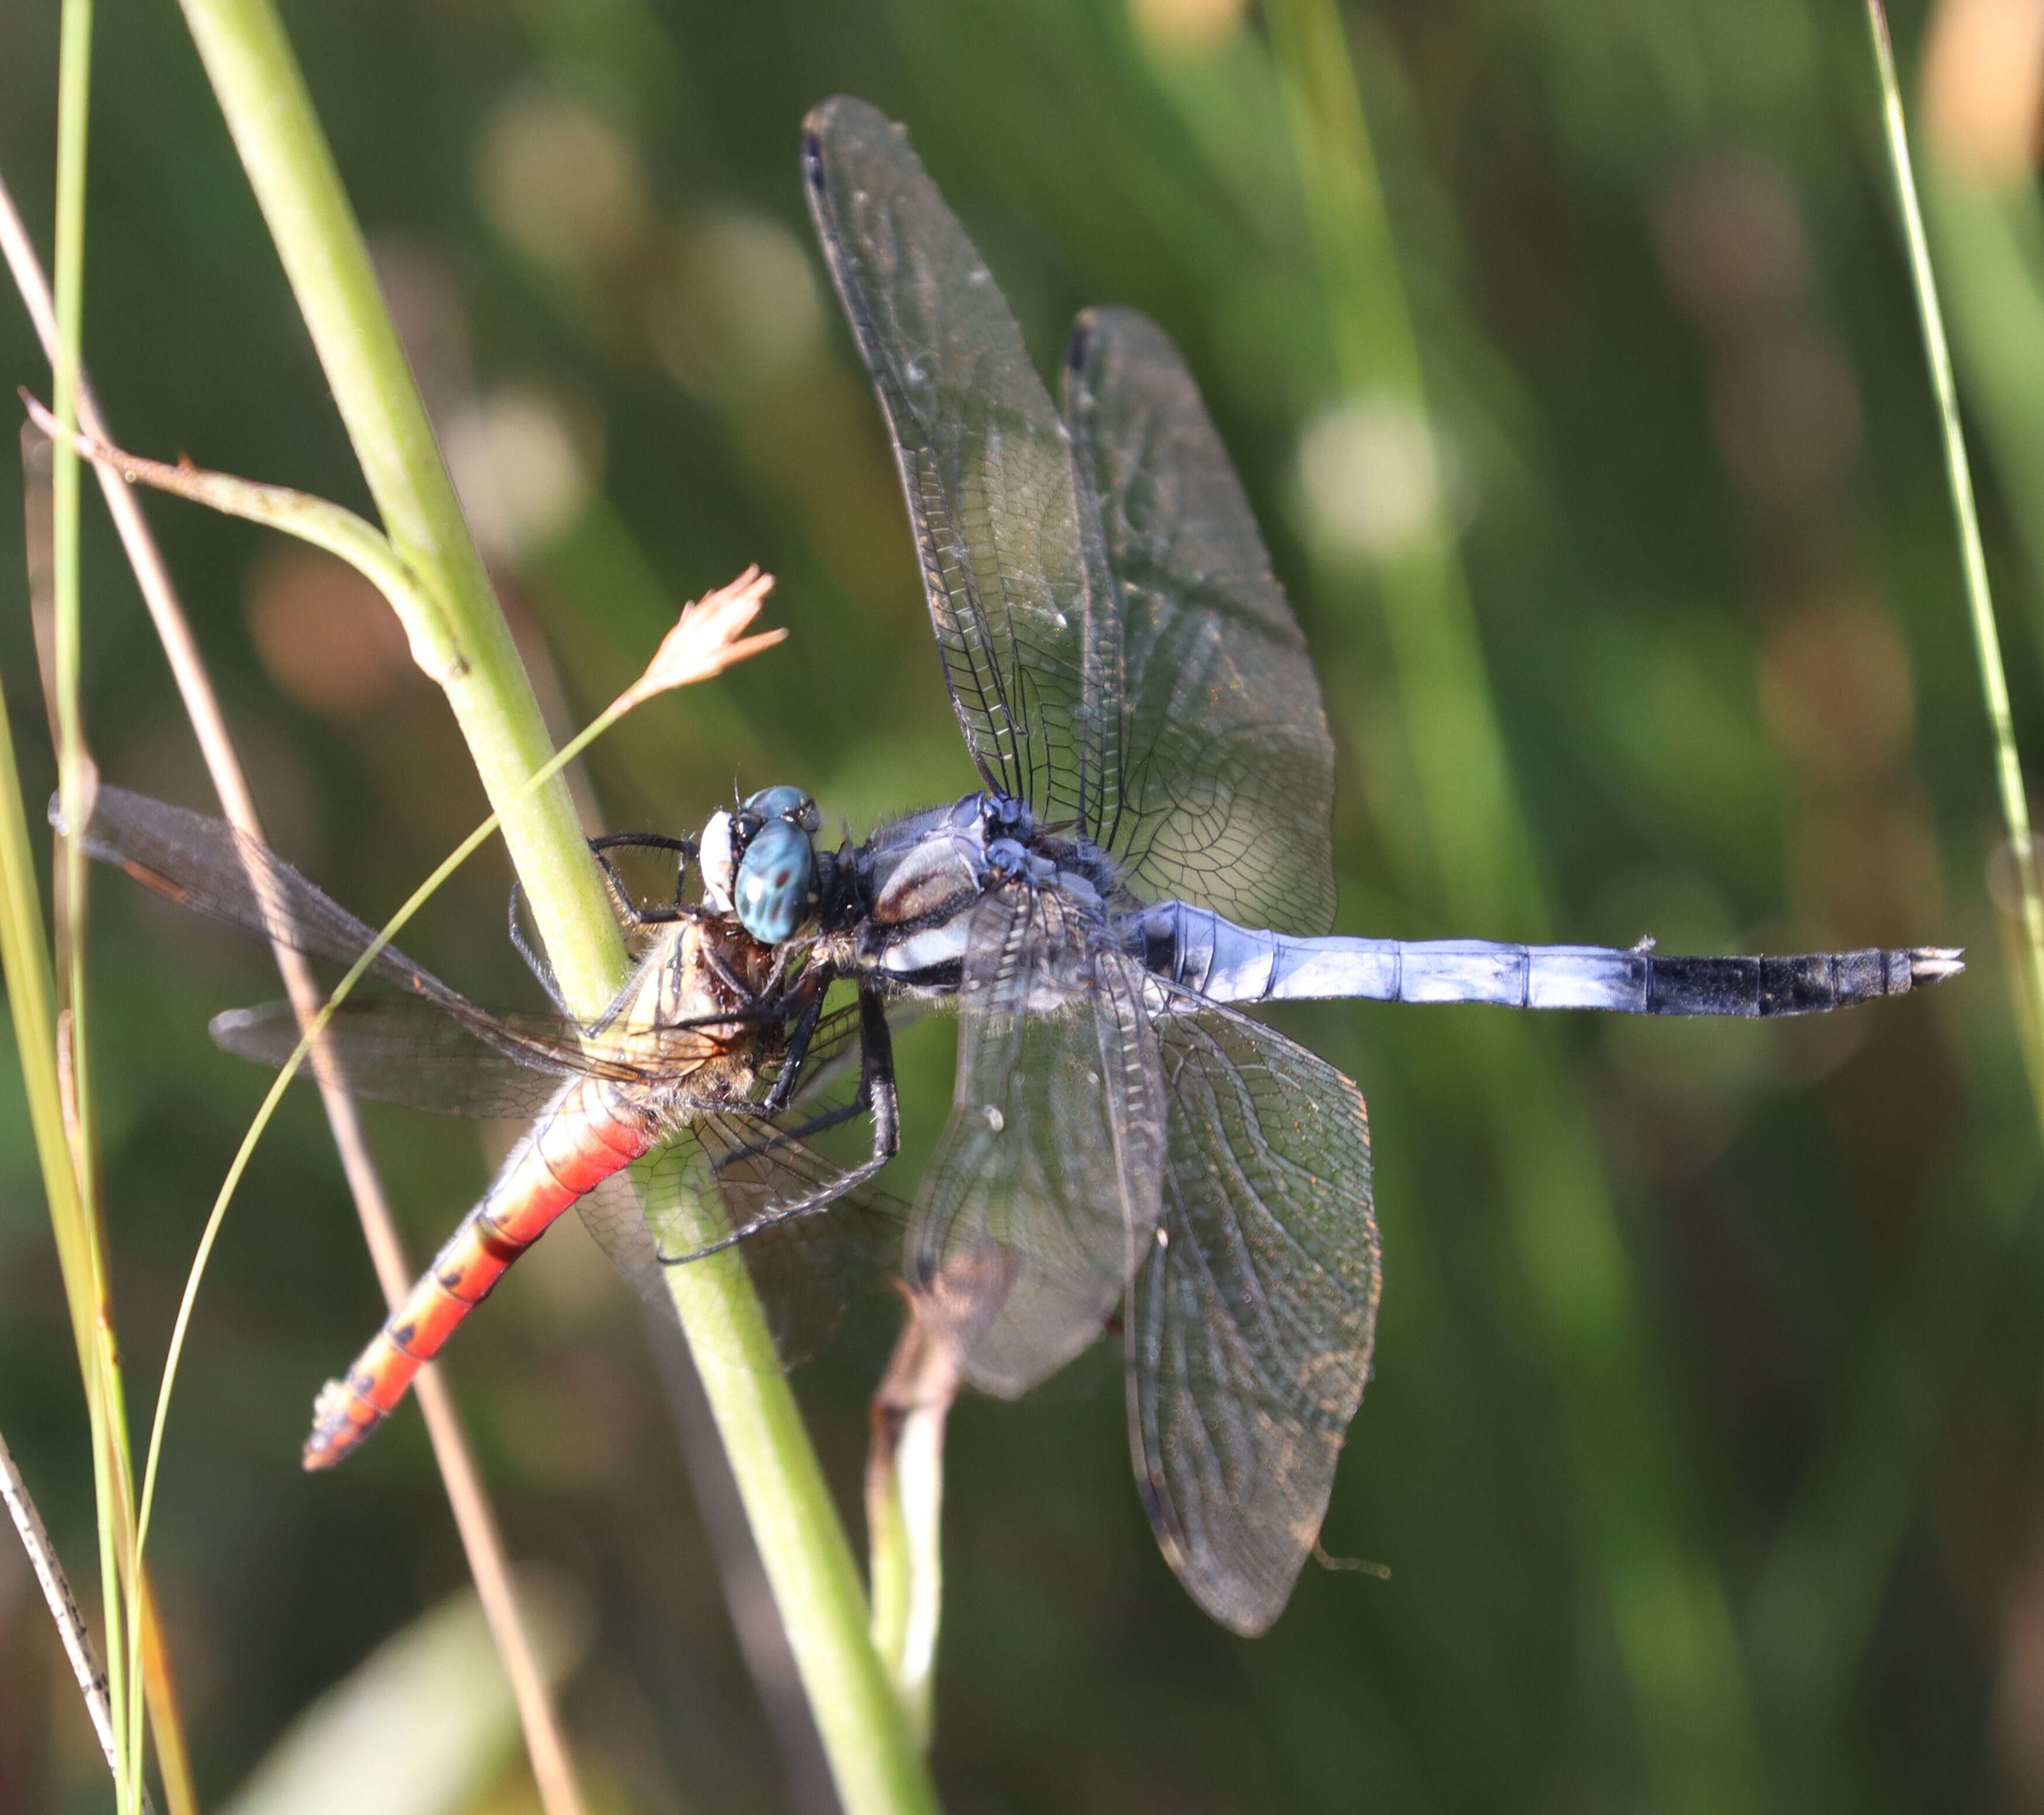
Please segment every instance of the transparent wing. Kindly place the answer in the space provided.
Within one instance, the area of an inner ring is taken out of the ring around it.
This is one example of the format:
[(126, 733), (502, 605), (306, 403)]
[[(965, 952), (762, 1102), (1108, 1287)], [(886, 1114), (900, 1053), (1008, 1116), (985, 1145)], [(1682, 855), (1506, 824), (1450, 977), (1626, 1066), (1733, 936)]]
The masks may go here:
[(1366, 1117), (1356, 1087), (1333, 1068), (1270, 1028), (1223, 1008), (1168, 1013), (1156, 1021), (1170, 1105), (1162, 1224), (1132, 1291), (1127, 1334), (1128, 1411), (1135, 1475), (1161, 1548), (1191, 1593), (1216, 1620), (1246, 1635), (1263, 1631), (1281, 1610), (1320, 1528), (1341, 1447), (1367, 1382), (1381, 1280)]
[[(379, 951), (367, 974), (398, 994), (350, 1000), (329, 1023), (326, 1038), (352, 1092), (442, 1113), (522, 1117), (537, 1113), (567, 1076), (594, 1075), (621, 1084), (660, 1084), (717, 1055), (746, 1034), (741, 1017), (641, 1030), (615, 1042), (590, 1037), (570, 1018), (483, 1009), (445, 984), (392, 946)], [(167, 900), (264, 938), (278, 937), (309, 955), (350, 967), (374, 942), (376, 934), (266, 846), (220, 820), (115, 787), (101, 788), (83, 842), (87, 850)], [(297, 1047), (300, 1028), (290, 1004), (274, 1003), (224, 1013), (213, 1023), (213, 1038), (226, 1049), (259, 1063), (280, 1066)]]
[(1316, 680), (1301, 632), (1274, 573), (1249, 505), (1183, 359), (1161, 329), (1135, 312), (1104, 309), (1080, 317), (1066, 359), (1063, 409), (1082, 478), (1100, 512), (1123, 626), (1125, 704), (1119, 817), (1102, 838), (1143, 894), (1185, 898), (1247, 924), (1319, 934), (1331, 926), (1335, 900), (1330, 845), (1334, 753)]
[[(585, 1038), (574, 1023), (552, 1016), (474, 1008), (457, 1019), (444, 1007), (400, 997), (345, 1001), (326, 1025), (325, 1040), (351, 1093), (439, 1114), (524, 1119), (538, 1114), (568, 1077), (592, 1075), (656, 1088), (728, 1050), (738, 1029), (728, 1019), (709, 1029), (683, 1024), (636, 1032), (627, 1042)], [(209, 1031), (221, 1047), (255, 1062), (279, 1068), (295, 1052), (302, 1030), (290, 1003), (271, 1003), (216, 1015)]]
[[(734, 1013), (705, 1026), (685, 1023), (635, 1029), (626, 1040), (590, 1037), (567, 1018), (465, 1006), (467, 1015), (458, 1019), (443, 1007), (404, 998), (350, 998), (330, 1018), (323, 1037), (351, 1093), (438, 1114), (520, 1119), (537, 1115), (569, 1077), (592, 1075), (657, 1090), (744, 1042), (749, 1024)], [(211, 1036), (223, 1049), (256, 1063), (280, 1068), (297, 1049), (301, 1028), (291, 1004), (279, 1002), (221, 1012), (210, 1024)], [(822, 1017), (805, 1056), (794, 1100), (805, 1107), (855, 1075), (859, 1019), (855, 1003)], [(786, 1013), (778, 1009), (759, 1026), (778, 1034)], [(769, 1083), (778, 1069), (765, 1067)]]
[(1028, 1390), (1090, 1343), (1102, 1330), (1151, 1241), (1158, 1211), (1164, 1121), (1156, 1044), (1143, 1010), (1140, 973), (1118, 954), (1092, 952), (1058, 896), (1012, 886), (988, 896), (974, 911), (963, 969), (955, 1106), (916, 1203), (907, 1247), (909, 1276), (933, 1327), (957, 1347), (966, 1376), (983, 1390), (1012, 1398)]
[(1120, 768), (1120, 635), (1095, 516), (1079, 509), (1070, 455), (1056, 413), (993, 278), (900, 131), (866, 102), (840, 96), (813, 109), (805, 123), (804, 163), (812, 213), (836, 286), (887, 418), (920, 553), (928, 599), (944, 672), (969, 747), (988, 785), (1028, 800), (1045, 821), (1074, 820), (1089, 835), (1112, 819)]
[(590, 1231), (647, 1303), (664, 1318), (677, 1316), (668, 1282), (674, 1267), (732, 1264), (729, 1249), (681, 1261), (728, 1234), (755, 1278), (783, 1364), (793, 1365), (826, 1342), (849, 1303), (882, 1292), (897, 1263), (908, 1211), (898, 1200), (868, 1187), (828, 1202), (828, 1208), (789, 1219), (779, 1214), (783, 1204), (827, 1195), (843, 1170), (800, 1142), (782, 1136), (761, 1150), (757, 1127), (719, 1113), (692, 1119), (656, 1156), (603, 1182), (577, 1206)]
[[(350, 967), (375, 941), (375, 931), (339, 905), (269, 848), (222, 821), (121, 789), (102, 786), (82, 842), (90, 855), (116, 865), (142, 885), (178, 904), (229, 923), (263, 938), (277, 938), (309, 955)], [(394, 988), (451, 1008), (467, 1000), (394, 947), (385, 947), (367, 973)]]

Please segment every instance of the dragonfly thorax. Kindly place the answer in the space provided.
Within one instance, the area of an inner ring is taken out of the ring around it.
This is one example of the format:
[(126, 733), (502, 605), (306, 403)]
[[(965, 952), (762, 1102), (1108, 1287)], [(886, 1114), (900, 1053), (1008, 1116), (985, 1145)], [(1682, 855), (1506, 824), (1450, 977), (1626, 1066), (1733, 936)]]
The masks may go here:
[(862, 916), (857, 927), (860, 960), (895, 979), (942, 991), (955, 986), (974, 909), (991, 892), (1012, 887), (1056, 892), (1083, 915), (1105, 920), (1106, 899), (1115, 891), (1112, 861), (1084, 840), (1039, 831), (1031, 808), (1012, 796), (989, 791), (966, 796), (951, 805), (912, 815), (878, 830), (856, 855)]

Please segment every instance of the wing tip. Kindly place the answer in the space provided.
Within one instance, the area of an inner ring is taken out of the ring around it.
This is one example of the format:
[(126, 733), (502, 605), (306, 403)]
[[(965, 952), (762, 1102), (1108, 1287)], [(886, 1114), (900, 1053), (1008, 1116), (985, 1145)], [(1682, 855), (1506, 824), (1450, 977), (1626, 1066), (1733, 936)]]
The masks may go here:
[(801, 164), (806, 183), (820, 191), (828, 187), (825, 165), (826, 140), (843, 140), (855, 135), (886, 136), (905, 142), (906, 129), (863, 98), (840, 93), (817, 102), (805, 114), (801, 130)]
[(247, 1028), (256, 1018), (256, 1011), (246, 1007), (225, 1010), (214, 1015), (208, 1023), (209, 1034), (217, 1044), (226, 1045), (231, 1038)]

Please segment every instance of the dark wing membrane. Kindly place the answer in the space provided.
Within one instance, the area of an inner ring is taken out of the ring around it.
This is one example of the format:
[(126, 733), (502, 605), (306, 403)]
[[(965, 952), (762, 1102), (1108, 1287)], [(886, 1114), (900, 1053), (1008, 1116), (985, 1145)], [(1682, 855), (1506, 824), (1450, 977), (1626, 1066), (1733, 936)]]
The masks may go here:
[(1245, 1635), (1263, 1631), (1281, 1610), (1320, 1528), (1341, 1447), (1368, 1378), (1381, 1280), (1366, 1119), (1360, 1094), (1340, 1072), (1275, 1031), (1231, 1011), (1210, 1006), (1158, 1019), (1170, 1104), (1166, 1173), (1159, 1238), (1135, 1284), (1127, 1335), (1128, 1412), (1135, 1475), (1163, 1552), (1197, 1600), (1217, 1620)]
[[(344, 1087), (358, 1096), (442, 1114), (524, 1119), (536, 1115), (570, 1078), (590, 1075), (655, 1089), (723, 1050), (730, 1024), (721, 1023), (719, 1035), (683, 1025), (647, 1030), (619, 1043), (585, 1038), (572, 1020), (506, 1011), (481, 1011), (465, 1003), (463, 1019), (410, 998), (352, 999), (340, 1005), (325, 1029), (323, 1042)], [(289, 1003), (272, 1003), (217, 1015), (209, 1030), (217, 1044), (236, 1055), (273, 1067), (282, 1066), (297, 1049), (302, 1029)]]
[(908, 1239), (908, 1271), (928, 1322), (956, 1347), (965, 1376), (983, 1390), (1011, 1398), (1031, 1388), (1098, 1337), (1151, 1241), (1158, 1212), (1164, 1110), (1155, 1041), (1143, 1010), (1140, 973), (1119, 954), (1089, 953), (1055, 896), (1013, 886), (989, 896), (974, 911), (959, 996), (961, 1017), (954, 1111), (924, 1180)]
[(811, 210), (834, 280), (887, 417), (919, 551), (933, 627), (955, 709), (975, 762), (989, 786), (1028, 800), (1044, 820), (1075, 820), (1089, 835), (1111, 819), (1120, 768), (1120, 635), (1095, 521), (1079, 511), (1071, 461), (1058, 417), (999, 288), (900, 130), (864, 102), (840, 97), (815, 109), (805, 121), (804, 161)]
[[(260, 938), (279, 939), (309, 955), (351, 967), (375, 941), (375, 931), (350, 914), (267, 846), (220, 820), (123, 789), (102, 785), (82, 842), (90, 855), (116, 865), (150, 890), (178, 904), (232, 924)], [(386, 946), (372, 962), (367, 974), (401, 990), (448, 1007), (466, 1000), (393, 946)]]
[(1248, 503), (1184, 361), (1162, 331), (1134, 312), (1104, 309), (1081, 317), (1067, 356), (1064, 411), (1085, 489), (1096, 496), (1124, 626), (1125, 702), (1120, 818), (1105, 838), (1143, 894), (1182, 897), (1249, 925), (1318, 934), (1331, 925), (1335, 902), (1330, 845), (1334, 753), (1318, 685), (1301, 632), (1274, 574)]

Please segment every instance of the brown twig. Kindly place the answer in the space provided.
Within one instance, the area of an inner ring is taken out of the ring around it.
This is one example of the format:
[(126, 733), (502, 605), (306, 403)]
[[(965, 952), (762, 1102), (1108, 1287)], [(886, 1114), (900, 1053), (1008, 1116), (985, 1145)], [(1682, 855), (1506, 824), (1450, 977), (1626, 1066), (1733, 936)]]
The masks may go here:
[[(449, 1393), (436, 1368), (422, 1371), (415, 1390), (478, 1594), (517, 1702), (536, 1783), (548, 1815), (580, 1815), (582, 1803), (566, 1742), (518, 1606), (502, 1537)], [(248, 835), (262, 838), (259, 819), (218, 704), (165, 565), (136, 498), (117, 471), (96, 463), (101, 487), (147, 604), (226, 819)], [(323, 1053), (315, 1071), (325, 1110), (381, 1288), (394, 1309), (409, 1287), (411, 1276), (353, 1101), (341, 1084), (330, 1053)], [(0, 247), (47, 354), (55, 347), (55, 316), (48, 284), (4, 180), (0, 180)], [(304, 955), (279, 939), (271, 943), (288, 996), (302, 1024), (317, 1012), (321, 997)], [(78, 416), (83, 431), (100, 443), (113, 442), (83, 370), (78, 385)]]

